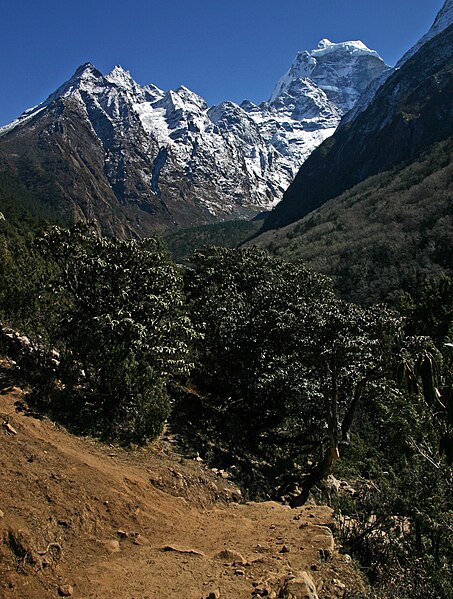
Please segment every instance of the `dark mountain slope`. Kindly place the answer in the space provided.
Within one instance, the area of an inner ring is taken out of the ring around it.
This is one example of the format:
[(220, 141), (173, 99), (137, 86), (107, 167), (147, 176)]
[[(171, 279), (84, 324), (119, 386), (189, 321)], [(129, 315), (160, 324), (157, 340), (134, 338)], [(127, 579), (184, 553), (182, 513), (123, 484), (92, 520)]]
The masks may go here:
[(423, 278), (445, 272), (453, 274), (453, 136), (443, 142), (439, 142), (410, 164), (369, 178), (295, 223), (280, 229), (266, 232), (253, 242), (289, 260), (301, 259), (316, 270), (334, 277), (337, 289), (344, 297), (360, 303), (369, 304), (379, 301), (393, 301), (401, 289), (413, 292)]
[(0, 234), (7, 230), (17, 230), (23, 233), (39, 227), (46, 223), (58, 223), (63, 225), (68, 224), (59, 217), (58, 211), (49, 203), (38, 203), (17, 178), (8, 173), (0, 171)]
[[(107, 148), (103, 147), (89, 122), (80, 111), (80, 103), (67, 96), (54, 100), (44, 111), (37, 114), (28, 122), (3, 137), (0, 147), (0, 170), (7, 170), (21, 181), (38, 203), (52, 204), (65, 220), (98, 220), (103, 233), (124, 236), (141, 236), (162, 221), (171, 224), (171, 218), (166, 208), (152, 190), (141, 190), (140, 197), (132, 187), (121, 187), (121, 172), (127, 169), (140, 169), (141, 158), (120, 131), (112, 131), (111, 145), (116, 147), (116, 156), (128, 155), (128, 162), (119, 160), (116, 164), (109, 163), (109, 168), (117, 170), (117, 187), (110, 184), (104, 160)], [(133, 120), (129, 126), (138, 128), (139, 124)]]
[(352, 121), (341, 125), (335, 134), (321, 145), (304, 164), (281, 202), (269, 216), (264, 225), (264, 230), (279, 228), (293, 222), (372, 175), (384, 172), (403, 163), (409, 163), (421, 155), (433, 143), (447, 138), (453, 134), (453, 25), (428, 42), (384, 83), (369, 106)]
[(172, 257), (176, 262), (181, 262), (188, 258), (193, 252), (207, 246), (236, 247), (240, 245), (257, 233), (261, 226), (261, 222), (256, 220), (248, 221), (242, 220), (238, 220), (186, 228), (178, 230), (171, 230), (163, 235)]

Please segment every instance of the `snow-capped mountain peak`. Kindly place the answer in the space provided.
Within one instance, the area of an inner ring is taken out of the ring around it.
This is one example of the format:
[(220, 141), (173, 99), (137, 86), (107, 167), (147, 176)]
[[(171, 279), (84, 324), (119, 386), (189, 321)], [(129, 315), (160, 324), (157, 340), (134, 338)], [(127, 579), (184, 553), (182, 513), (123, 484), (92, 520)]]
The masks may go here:
[(327, 39), (323, 39), (318, 44), (316, 49), (312, 50), (311, 55), (315, 58), (329, 53), (338, 52), (342, 52), (350, 54), (361, 54), (374, 56), (380, 58), (378, 53), (376, 51), (369, 48), (360, 40), (334, 43)]
[(326, 48), (332, 45), (332, 43), (329, 39), (325, 38), (321, 40), (320, 41), (318, 44), (318, 49), (321, 49)]
[(70, 79), (71, 80), (83, 79), (102, 76), (102, 74), (96, 68), (92, 63), (88, 62), (78, 67), (74, 74)]
[[(140, 86), (128, 71), (117, 65), (105, 76), (90, 63), (80, 66), (73, 75), (45, 101), (0, 131), (0, 137), (32, 122), (38, 130), (41, 116), (58, 122), (58, 126), (50, 125), (49, 132), (65, 131), (66, 140), (74, 129), (72, 121), (77, 117), (92, 137), (86, 147), (96, 148), (96, 164), (102, 164), (101, 175), (122, 206), (149, 203), (148, 214), (157, 212), (172, 223), (208, 222), (217, 219), (249, 217), (276, 204), (309, 154), (336, 129), (342, 114), (354, 103), (364, 87), (386, 67), (376, 53), (357, 41), (336, 43), (323, 39), (314, 50), (299, 52), (289, 70), (277, 85), (271, 101), (257, 105), (246, 101), (240, 106), (229, 100), (209, 109), (204, 99), (183, 85), (174, 90), (164, 91), (153, 85)], [(78, 142), (68, 146), (68, 156), (78, 146)], [(197, 215), (189, 221), (187, 212)], [(71, 119), (70, 129), (65, 119)]]
[(61, 86), (52, 94), (49, 97), (46, 102), (52, 101), (59, 97), (69, 94), (74, 90), (81, 87), (84, 88), (89, 87), (96, 84), (98, 81), (103, 79), (102, 73), (92, 64), (88, 62), (78, 67), (72, 77)]
[(39, 110), (59, 98), (71, 95), (74, 91), (79, 90), (90, 91), (98, 85), (103, 85), (105, 81), (104, 77), (100, 71), (91, 63), (88, 62), (78, 67), (78, 68), (69, 80), (64, 83), (40, 105), (36, 108)]
[(112, 83), (118, 86), (129, 90), (134, 88), (138, 85), (133, 79), (129, 71), (122, 68), (122, 67), (118, 65), (113, 68), (111, 72), (106, 75), (105, 78)]
[(350, 41), (335, 43), (327, 39), (322, 39), (315, 49), (298, 53), (287, 73), (279, 80), (269, 101), (271, 104), (277, 101), (279, 97), (286, 93), (290, 93), (291, 88), (296, 81), (302, 79), (309, 79), (322, 90), (326, 93), (327, 97), (336, 105), (342, 115), (352, 108), (367, 85), (387, 67), (375, 50), (371, 50), (362, 41)]

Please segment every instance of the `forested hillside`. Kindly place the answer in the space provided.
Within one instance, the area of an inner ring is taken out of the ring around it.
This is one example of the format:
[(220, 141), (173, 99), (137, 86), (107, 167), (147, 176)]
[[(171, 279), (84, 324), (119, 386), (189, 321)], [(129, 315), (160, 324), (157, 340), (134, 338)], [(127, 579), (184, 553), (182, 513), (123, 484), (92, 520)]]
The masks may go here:
[(215, 246), (235, 248), (247, 240), (258, 232), (262, 225), (262, 220), (242, 221), (233, 220), (227, 222), (195, 227), (191, 227), (180, 230), (167, 232), (164, 236), (170, 252), (173, 258), (177, 263), (188, 259), (194, 251), (200, 249), (205, 246)]
[[(74, 431), (125, 445), (145, 445), (160, 435), (167, 420), (183, 447), (234, 478), (247, 498), (280, 500), (297, 507), (318, 496), (331, 474), (345, 478), (355, 493), (331, 498), (338, 511), (342, 544), (364, 563), (379, 596), (404, 598), (451, 597), (452, 534), (451, 465), (453, 460), (452, 381), (452, 341), (451, 280), (433, 281), (417, 296), (403, 296), (399, 313), (383, 306), (362, 307), (336, 297), (330, 280), (298, 262), (287, 262), (255, 248), (233, 249), (207, 248), (190, 256), (190, 269), (177, 268), (159, 240), (123, 241), (98, 237), (95, 231), (79, 225), (68, 230), (53, 226), (27, 238), (15, 249), (24, 256), (23, 263), (2, 260), (3, 289), (15, 292), (0, 295), (0, 307), (2, 324), (2, 351), (14, 359), (32, 390), (27, 400), (34, 412), (46, 414)], [(436, 334), (426, 338), (426, 313), (432, 317)], [(29, 336), (25, 341), (13, 329)]]
[(364, 304), (371, 304), (377, 301), (395, 302), (402, 289), (413, 293), (425, 278), (443, 273), (453, 274), (453, 164), (451, 159), (453, 150), (453, 137), (435, 145), (414, 162), (370, 178), (339, 196), (297, 222), (279, 230), (266, 232), (252, 242), (288, 260), (302, 260), (317, 271), (333, 277), (336, 288), (343, 297)]

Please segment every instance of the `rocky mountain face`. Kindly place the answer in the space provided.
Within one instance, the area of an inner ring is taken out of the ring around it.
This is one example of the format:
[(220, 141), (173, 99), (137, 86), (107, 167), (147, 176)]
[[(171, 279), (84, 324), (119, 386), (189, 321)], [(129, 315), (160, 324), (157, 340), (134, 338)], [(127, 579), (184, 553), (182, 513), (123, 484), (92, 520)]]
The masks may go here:
[(373, 80), (389, 69), (375, 51), (369, 49), (360, 41), (333, 43), (326, 39), (319, 41), (318, 47), (310, 52), (306, 51), (298, 53), (289, 70), (277, 83), (270, 100), (257, 106), (246, 101), (240, 105), (255, 121), (266, 144), (277, 151), (276, 168), (280, 175), (279, 186), (273, 196), (275, 204), (281, 199), (282, 193), (292, 181), (301, 165), (319, 144), (334, 133), (343, 115), (353, 108), (363, 92)]
[(437, 15), (433, 24), (429, 30), (413, 47), (408, 50), (398, 62), (396, 66), (385, 71), (373, 80), (358, 100), (352, 110), (347, 113), (343, 119), (343, 124), (353, 120), (358, 114), (366, 109), (373, 99), (377, 91), (391, 75), (413, 56), (423, 45), (453, 24), (453, 0), (446, 0), (444, 5)]
[(66, 219), (95, 219), (104, 233), (125, 236), (143, 236), (156, 229), (249, 217), (275, 205), (308, 155), (335, 130), (343, 114), (352, 108), (369, 83), (388, 69), (377, 53), (358, 42), (332, 43), (324, 39), (313, 52), (300, 52), (288, 72), (278, 83), (270, 100), (258, 106), (247, 101), (239, 105), (229, 101), (209, 108), (203, 99), (185, 87), (165, 92), (152, 85), (140, 86), (119, 66), (105, 76), (89, 63), (81, 66), (72, 77), (38, 106), (27, 111), (11, 124), (0, 129), (0, 168), (18, 177), (40, 202), (52, 204)]
[(367, 178), (416, 159), (432, 145), (453, 135), (453, 0), (447, 0), (432, 29), (400, 62), (395, 70), (380, 76), (378, 89), (367, 89), (365, 105), (355, 109), (343, 119), (335, 134), (314, 151), (303, 165), (284, 197), (269, 216), (264, 225), (266, 230), (279, 228), (297, 220)]

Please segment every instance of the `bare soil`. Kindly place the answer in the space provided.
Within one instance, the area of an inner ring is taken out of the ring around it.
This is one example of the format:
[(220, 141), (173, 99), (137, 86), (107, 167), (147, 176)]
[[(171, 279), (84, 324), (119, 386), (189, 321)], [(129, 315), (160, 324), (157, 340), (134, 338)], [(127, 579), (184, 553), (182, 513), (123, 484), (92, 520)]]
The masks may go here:
[(177, 455), (170, 434), (148, 447), (131, 451), (103, 444), (90, 438), (75, 437), (48, 419), (32, 413), (27, 409), (25, 391), (15, 384), (14, 372), (4, 360), (0, 366), (0, 595), (4, 599), (44, 599), (67, 595), (82, 599), (205, 599), (213, 592), (223, 599), (250, 599), (255, 596), (279, 596), (285, 578), (305, 570), (311, 574), (321, 599), (336, 598), (363, 587), (362, 578), (348, 558), (332, 548), (332, 513), (329, 507), (308, 506), (294, 510), (278, 503), (242, 503), (240, 491), (228, 480), (227, 474), (213, 472), (202, 462)]

